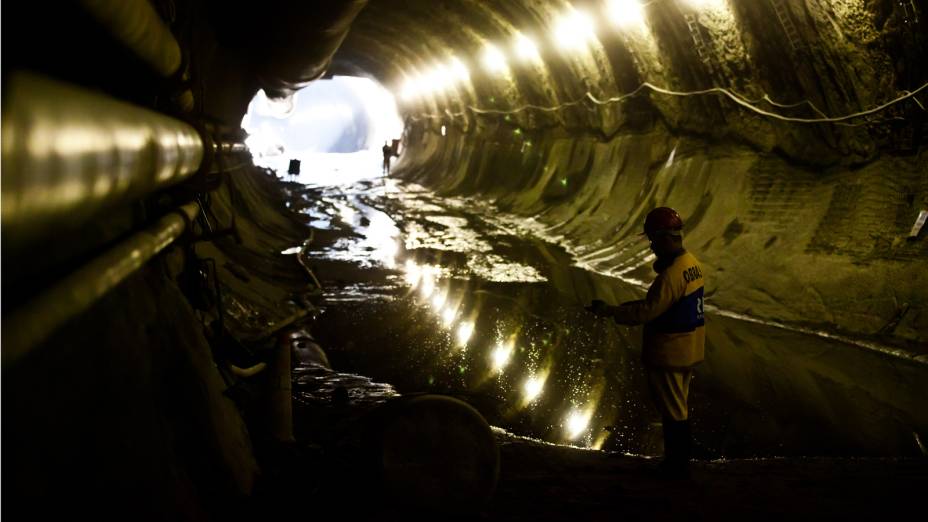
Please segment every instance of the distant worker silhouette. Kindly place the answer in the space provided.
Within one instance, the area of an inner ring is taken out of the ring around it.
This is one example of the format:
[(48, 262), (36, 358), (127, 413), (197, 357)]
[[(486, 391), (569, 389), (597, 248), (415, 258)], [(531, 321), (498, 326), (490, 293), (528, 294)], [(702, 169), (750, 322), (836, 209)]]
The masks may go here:
[(665, 456), (658, 471), (666, 478), (688, 478), (692, 441), (688, 409), (688, 393), (694, 367), (704, 360), (705, 326), (703, 306), (704, 290), (704, 272), (696, 257), (684, 249), (682, 235), (683, 221), (674, 209), (659, 206), (646, 216), (644, 231), (657, 258), (653, 266), (658, 275), (651, 285), (644, 300), (628, 302), (618, 306), (607, 305), (604, 301), (596, 300), (586, 309), (599, 316), (613, 318), (616, 323), (627, 325), (644, 324), (642, 358), (647, 374), (648, 385), (654, 402), (662, 416)]
[(393, 148), (386, 141), (382, 149), (383, 155), (383, 165), (382, 169), (383, 173), (388, 174), (390, 173), (390, 165), (391, 157), (393, 154)]

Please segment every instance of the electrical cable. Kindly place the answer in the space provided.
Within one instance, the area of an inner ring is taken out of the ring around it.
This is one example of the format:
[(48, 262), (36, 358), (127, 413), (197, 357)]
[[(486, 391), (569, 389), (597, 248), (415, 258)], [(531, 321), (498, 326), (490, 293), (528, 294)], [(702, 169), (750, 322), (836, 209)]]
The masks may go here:
[(914, 96), (928, 87), (928, 81), (913, 92), (907, 92), (895, 99), (870, 109), (838, 117), (802, 118), (785, 116), (756, 107), (748, 100), (728, 89), (717, 87), (696, 91), (674, 91), (656, 86), (647, 81), (630, 93), (602, 101), (595, 98), (589, 91), (586, 96), (599, 105), (617, 102), (635, 94), (642, 89), (646, 87), (657, 93), (674, 96), (690, 96), (708, 94), (721, 94), (726, 96), (737, 104), (761, 115), (789, 122), (800, 123), (833, 123), (851, 120), (879, 112), (889, 107)]
[[(685, 97), (715, 94), (727, 97), (738, 105), (762, 116), (792, 123), (832, 123), (855, 126), (867, 124), (849, 124), (845, 122), (877, 113), (910, 98), (923, 110), (927, 109), (915, 95), (928, 88), (928, 81), (913, 91), (902, 91), (901, 96), (873, 108), (837, 117), (829, 117), (809, 100), (788, 104), (775, 101), (766, 94), (761, 99), (751, 100), (729, 89), (717, 87), (693, 91), (676, 91), (657, 86), (649, 82), (644, 82), (631, 92), (601, 100), (589, 91), (581, 98), (550, 107), (528, 104), (511, 109), (486, 109), (468, 105), (465, 111), (453, 112), (445, 109), (442, 114), (426, 114), (409, 117), (414, 121), (425, 119), (441, 119), (446, 116), (453, 118), (463, 116), (468, 112), (480, 115), (509, 115), (531, 110), (546, 112), (554, 112), (580, 104), (587, 100), (599, 106), (603, 106), (621, 102), (638, 95), (646, 89), (659, 94), (670, 96)], [(807, 118), (787, 116), (766, 110), (756, 105), (762, 101), (779, 108), (795, 108), (806, 104), (820, 117), (814, 118)]]

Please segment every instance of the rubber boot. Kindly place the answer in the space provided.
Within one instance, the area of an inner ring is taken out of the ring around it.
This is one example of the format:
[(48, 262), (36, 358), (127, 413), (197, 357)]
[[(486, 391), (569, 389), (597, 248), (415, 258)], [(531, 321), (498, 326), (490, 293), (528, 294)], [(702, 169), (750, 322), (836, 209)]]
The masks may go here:
[(680, 421), (680, 447), (681, 457), (688, 471), (689, 461), (691, 460), (693, 443), (690, 419)]
[(665, 419), (663, 423), (665, 452), (665, 457), (659, 468), (659, 475), (666, 479), (689, 479), (689, 462), (692, 444), (689, 420), (679, 421)]

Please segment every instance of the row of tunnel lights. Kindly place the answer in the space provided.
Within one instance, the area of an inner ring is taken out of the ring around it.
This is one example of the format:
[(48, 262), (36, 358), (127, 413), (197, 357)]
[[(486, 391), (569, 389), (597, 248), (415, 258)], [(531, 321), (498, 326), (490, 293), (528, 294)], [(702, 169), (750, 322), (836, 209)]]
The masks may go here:
[[(429, 265), (420, 265), (410, 259), (405, 262), (405, 280), (428, 304), (429, 308), (438, 316), (443, 326), (454, 332), (454, 338), (459, 349), (465, 349), (474, 333), (475, 325), (471, 319), (460, 318), (459, 309), (461, 303), (451, 301), (448, 291), (437, 288), (439, 268)], [(593, 405), (580, 409), (572, 409), (565, 418), (564, 425), (568, 439), (574, 440), (587, 431), (594, 409)], [(548, 375), (547, 371), (541, 370), (531, 374), (522, 382), (522, 405), (528, 406), (538, 399), (542, 394)], [(515, 352), (515, 340), (499, 340), (489, 355), (492, 371), (498, 374), (502, 374)]]
[[(428, 72), (407, 77), (400, 90), (400, 96), (403, 101), (409, 102), (423, 95), (443, 92), (458, 84), (470, 82), (470, 70), (461, 59), (453, 55), (448, 62), (434, 65)], [(551, 38), (559, 48), (570, 51), (582, 49), (596, 37), (596, 25), (591, 14), (583, 10), (571, 7), (555, 22)], [(645, 23), (644, 6), (656, 0), (607, 0), (603, 5), (604, 14), (613, 26), (626, 31), (642, 29)], [(521, 62), (539, 64), (542, 60), (538, 45), (530, 36), (517, 31), (511, 46), (514, 57)], [(490, 74), (506, 74), (509, 69), (509, 60), (500, 47), (492, 43), (486, 43), (481, 54), (481, 62), (484, 69)], [(695, 9), (717, 8), (726, 0), (681, 0)]]

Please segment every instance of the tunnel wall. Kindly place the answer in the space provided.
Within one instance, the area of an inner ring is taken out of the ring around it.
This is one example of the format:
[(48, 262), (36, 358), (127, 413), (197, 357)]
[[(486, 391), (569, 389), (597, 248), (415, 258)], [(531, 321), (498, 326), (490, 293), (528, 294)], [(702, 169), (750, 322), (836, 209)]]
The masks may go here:
[[(307, 272), (291, 255), (280, 255), (281, 251), (304, 242), (310, 231), (287, 210), (278, 180), (263, 170), (249, 166), (226, 173), (217, 189), (203, 200), (206, 211), (187, 234), (122, 283), (19, 360), (5, 366), (3, 376), (4, 442), (3, 472), (13, 478), (3, 486), (9, 512), (45, 518), (86, 514), (97, 519), (190, 520), (240, 517), (261, 482), (268, 447), (277, 443), (276, 418), (268, 411), (284, 406), (270, 399), (277, 386), (289, 388), (289, 379), (276, 386), (268, 369), (254, 377), (236, 376), (231, 365), (247, 368), (263, 360), (274, 366), (277, 331), (308, 314), (309, 305), (300, 296), (312, 290)], [(182, 189), (161, 198), (184, 200), (192, 196)], [(213, 228), (214, 236), (202, 220), (204, 216)]]
[[(526, 153), (519, 144), (495, 139), (451, 134), (443, 138), (437, 132), (410, 133), (407, 157), (400, 167), (410, 179), (449, 193), (490, 195), (502, 210), (536, 218), (549, 238), (569, 240), (583, 265), (633, 281), (650, 281), (649, 245), (638, 236), (643, 218), (652, 207), (664, 205), (676, 208), (686, 220), (686, 245), (697, 254), (709, 270), (708, 301), (718, 308), (761, 318), (859, 334), (892, 333), (901, 338), (925, 343), (928, 322), (924, 309), (928, 286), (924, 269), (925, 243), (903, 240), (911, 226), (906, 194), (915, 187), (925, 194), (924, 158), (885, 157), (853, 172), (838, 168), (825, 174), (790, 165), (783, 158), (741, 147), (707, 146), (703, 141), (655, 129), (649, 132), (617, 137), (610, 141), (539, 136)], [(890, 333), (883, 329), (902, 316)]]
[[(641, 282), (650, 281), (646, 244), (636, 238), (647, 210), (664, 204), (678, 208), (686, 222), (686, 243), (709, 268), (709, 303), (729, 312), (863, 336), (924, 351), (928, 335), (925, 234), (913, 241), (906, 238), (920, 210), (928, 207), (923, 109), (912, 97), (875, 112), (876, 116), (821, 122), (806, 121), (858, 113), (905, 95), (923, 84), (926, 75), (912, 65), (925, 56), (924, 20), (915, 20), (896, 3), (883, 1), (708, 2), (716, 7), (698, 9), (685, 0), (648, 3), (644, 26), (623, 32), (598, 19), (594, 37), (574, 49), (563, 49), (544, 38), (572, 8), (565, 2), (524, 2), (499, 6), (461, 0), (432, 9), (416, 2), (402, 9), (390, 1), (371, 5), (360, 15), (336, 58), (363, 64), (404, 97), (400, 108), (406, 118), (405, 153), (398, 166), (399, 175), (447, 193), (488, 197), (504, 210), (535, 219), (548, 235), (571, 243), (581, 262), (597, 270)], [(520, 62), (507, 47), (518, 31), (534, 35), (540, 59)], [(505, 71), (487, 72), (480, 56), (488, 42), (497, 45), (509, 60)], [(441, 78), (454, 58), (468, 66), (469, 78), (448, 87)], [(602, 2), (575, 2), (573, 7), (595, 14)]]
[(252, 490), (258, 471), (247, 430), (233, 402), (223, 394), (225, 386), (194, 312), (174, 280), (183, 261), (181, 249), (171, 249), (119, 286), (77, 320), (72, 321), (3, 375), (4, 453), (3, 471), (9, 478), (4, 487), (6, 513), (27, 513), (39, 519), (84, 514), (102, 520), (133, 518), (141, 520), (196, 520), (235, 509)]
[[(4, 513), (40, 519), (67, 518), (103, 520), (201, 520), (245, 518), (253, 503), (249, 496), (267, 494), (281, 448), (292, 442), (288, 353), (275, 343), (279, 330), (307, 317), (313, 309), (305, 295), (316, 290), (306, 269), (282, 250), (301, 245), (312, 232), (287, 209), (280, 181), (242, 157), (239, 122), (259, 86), (282, 97), (322, 74), (364, 1), (225, 5), (207, 0), (140, 2), (76, 2), (42, 6), (24, 3), (4, 6), (2, 71), (5, 79), (33, 73), (110, 104), (83, 110), (72, 120), (42, 98), (16, 97), (4, 89), (3, 109), (14, 102), (24, 125), (7, 133), (9, 111), (4, 113), (4, 196), (46, 204), (59, 186), (81, 212), (61, 213), (47, 229), (20, 244), (3, 235), (3, 345), (17, 330), (19, 317), (42, 332), (42, 339), (14, 353), (3, 352)], [(172, 143), (160, 130), (175, 126), (196, 128), (187, 144), (196, 154), (182, 173), (190, 177), (164, 180), (164, 174), (184, 158), (175, 151), (157, 153)], [(49, 159), (43, 168), (8, 167), (8, 145), (31, 139), (28, 154)], [(131, 127), (121, 124), (120, 110), (160, 114)], [(180, 238), (154, 229), (167, 217), (184, 219)], [(146, 184), (130, 195), (124, 192), (149, 175), (171, 183)], [(144, 58), (171, 64), (173, 48), (177, 64), (155, 71)], [(194, 201), (201, 206), (195, 217), (176, 211)], [(35, 187), (24, 191), (9, 176), (29, 180)], [(95, 199), (113, 193), (125, 194), (95, 206)], [(88, 271), (103, 285), (85, 285)], [(279, 42), (297, 35), (299, 46)], [(263, 27), (273, 27), (274, 35), (260, 34)], [(107, 139), (131, 146), (109, 147)]]

